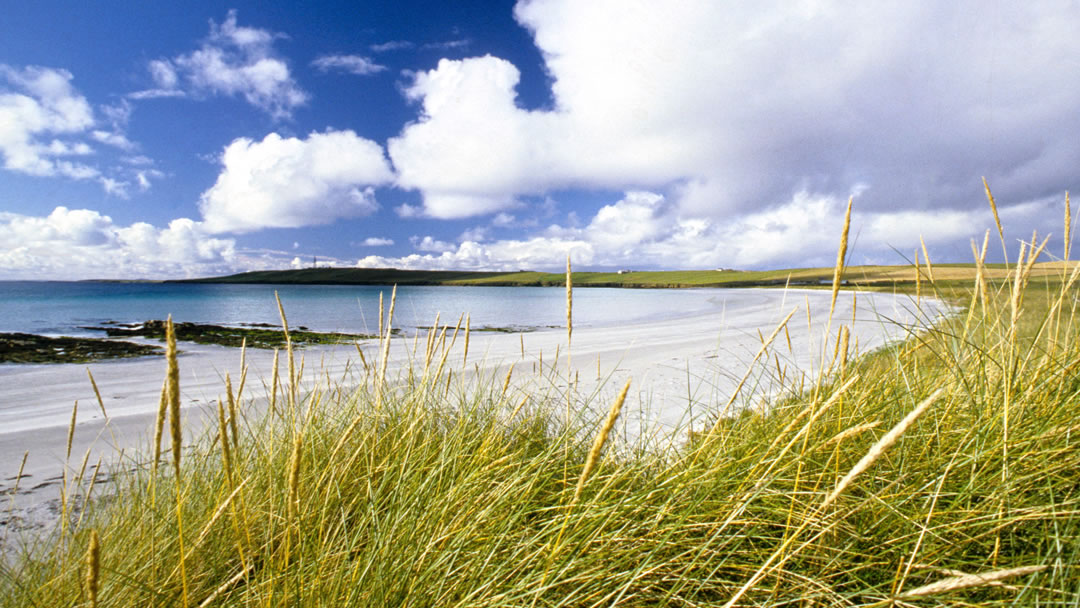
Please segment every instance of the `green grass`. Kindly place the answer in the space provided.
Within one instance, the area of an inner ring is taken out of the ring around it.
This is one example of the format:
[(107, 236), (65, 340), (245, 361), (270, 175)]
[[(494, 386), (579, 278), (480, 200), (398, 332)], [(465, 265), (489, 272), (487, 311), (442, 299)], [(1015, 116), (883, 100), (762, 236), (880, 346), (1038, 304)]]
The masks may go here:
[[(101, 536), (100, 606), (195, 606), (510, 606), (891, 605), (1074, 605), (1080, 592), (1080, 376), (1080, 338), (1076, 288), (1061, 272), (1034, 277), (1021, 292), (1010, 282), (991, 282), (986, 308), (977, 300), (969, 317), (973, 283), (942, 282), (940, 295), (965, 304), (965, 312), (894, 346), (833, 368), (817, 382), (762, 411), (749, 408), (662, 450), (609, 444), (576, 503), (572, 497), (607, 403), (579, 395), (577, 420), (564, 420), (565, 396), (553, 375), (504, 394), (501, 376), (462, 382), (432, 361), (387, 384), (367, 365), (356, 390), (330, 384), (294, 400), (275, 390), (275, 409), (263, 418), (237, 417), (239, 433), (214, 429), (183, 458), (178, 479), (165, 467), (119, 476), (115, 497), (91, 503), (81, 522), (59, 532), (14, 562), (0, 581), (0, 605), (87, 606), (85, 554), (92, 530)], [(848, 485), (840, 482), (908, 414), (939, 390), (934, 401)], [(1011, 575), (998, 581), (953, 578), (975, 573)], [(940, 581), (954, 589), (920, 591), (921, 586)]]

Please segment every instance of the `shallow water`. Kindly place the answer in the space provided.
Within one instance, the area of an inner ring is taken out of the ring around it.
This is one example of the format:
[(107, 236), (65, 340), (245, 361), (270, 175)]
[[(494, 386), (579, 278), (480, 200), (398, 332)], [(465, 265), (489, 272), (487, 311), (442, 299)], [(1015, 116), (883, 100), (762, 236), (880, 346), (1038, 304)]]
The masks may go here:
[[(389, 308), (390, 286), (329, 286), (63, 282), (0, 282), (0, 332), (23, 332), (50, 335), (101, 335), (81, 328), (110, 321), (139, 322), (173, 315), (174, 320), (230, 325), (246, 323), (280, 324), (273, 292), (278, 291), (292, 327), (304, 326), (316, 331), (374, 333), (379, 320), (378, 304), (380, 292)], [(472, 328), (495, 327), (565, 327), (565, 290), (561, 287), (501, 287), (399, 286), (394, 325), (407, 330), (431, 325), (439, 312), (443, 323), (454, 324), (461, 313), (471, 314)], [(574, 324), (581, 327), (621, 325), (625, 323), (676, 318), (725, 308), (725, 302), (761, 299), (755, 290), (583, 288), (574, 290)]]

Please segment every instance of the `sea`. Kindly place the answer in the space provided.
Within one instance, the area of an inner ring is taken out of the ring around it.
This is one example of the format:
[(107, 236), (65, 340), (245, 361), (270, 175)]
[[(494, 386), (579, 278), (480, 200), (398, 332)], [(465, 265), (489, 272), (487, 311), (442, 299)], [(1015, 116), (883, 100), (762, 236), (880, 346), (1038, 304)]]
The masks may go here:
[[(101, 332), (90, 329), (108, 323), (135, 323), (172, 316), (174, 320), (230, 326), (249, 324), (281, 325), (274, 293), (281, 298), (290, 327), (326, 332), (375, 333), (378, 325), (380, 293), (389, 309), (392, 286), (200, 284), (188, 283), (0, 281), (0, 332), (20, 332), (51, 336), (101, 336)], [(398, 286), (393, 326), (408, 333), (433, 325), (438, 313), (441, 325), (455, 325), (460, 315), (470, 315), (472, 329), (501, 328), (520, 330), (566, 327), (566, 293), (563, 287)], [(598, 327), (685, 317), (721, 310), (730, 299), (751, 298), (753, 290), (577, 288), (573, 292), (573, 321), (575, 327)]]

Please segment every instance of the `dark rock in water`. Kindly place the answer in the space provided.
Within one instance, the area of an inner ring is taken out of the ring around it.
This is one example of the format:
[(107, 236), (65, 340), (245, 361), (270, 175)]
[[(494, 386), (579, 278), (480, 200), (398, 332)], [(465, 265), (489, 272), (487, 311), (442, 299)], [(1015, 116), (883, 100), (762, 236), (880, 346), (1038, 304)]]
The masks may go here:
[[(253, 348), (280, 348), (286, 345), (284, 334), (280, 329), (268, 329), (261, 327), (232, 327), (186, 322), (173, 322), (177, 340), (197, 343), (239, 347), (246, 341), (247, 346)], [(91, 328), (99, 331), (103, 331), (110, 337), (141, 337), (165, 340), (165, 320), (151, 320), (143, 323), (124, 326), (113, 325)], [(376, 336), (358, 334), (309, 332), (302, 325), (297, 331), (290, 331), (290, 337), (294, 345), (350, 343), (355, 340), (371, 339)]]
[(138, 357), (163, 353), (162, 347), (115, 340), (88, 338), (62, 337), (54, 338), (22, 333), (0, 333), (0, 363), (83, 363), (105, 359)]

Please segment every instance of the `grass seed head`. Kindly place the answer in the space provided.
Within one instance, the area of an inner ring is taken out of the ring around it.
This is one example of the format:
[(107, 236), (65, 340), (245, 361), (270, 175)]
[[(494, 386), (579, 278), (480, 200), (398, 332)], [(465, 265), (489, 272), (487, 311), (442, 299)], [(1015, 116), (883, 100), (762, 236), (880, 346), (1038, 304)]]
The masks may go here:
[(572, 501), (572, 505), (578, 501), (585, 484), (599, 460), (601, 453), (610, 433), (613, 428), (622, 408), (632, 381), (629, 378), (610, 408), (603, 425), (595, 438), (578, 481)]
[(990, 205), (995, 222), (998, 231), (1002, 246), (1006, 264), (1008, 264), (1008, 258), (1006, 242), (1005, 242), (1003, 230), (995, 200), (992, 194), (985, 176), (982, 179), (986, 196)]
[(1068, 190), (1066, 191), (1065, 198), (1064, 238), (1064, 246), (1063, 261), (1068, 262), (1070, 258), (1070, 253), (1072, 236), (1071, 225), (1071, 207)]
[[(233, 446), (237, 448), (239, 440), (237, 406), (232, 387), (230, 375), (226, 372), (225, 380), (229, 419), (230, 428), (232, 436)], [(220, 406), (220, 398), (219, 400), (219, 408)]]
[(287, 505), (288, 518), (290, 522), (294, 522), (298, 514), (299, 498), (299, 483), (302, 453), (302, 433), (297, 433), (293, 446), (289, 466), (288, 489), (288, 507)]
[(846, 208), (840, 243), (838, 249), (836, 264), (834, 270), (830, 310), (829, 315), (831, 319), (840, 286), (841, 278), (846, 257), (848, 243), (853, 197), (850, 197)]
[(100, 540), (97, 530), (91, 530), (89, 543), (86, 556), (86, 591), (91, 607), (94, 608), (98, 607), (98, 599), (100, 580)]
[(166, 348), (167, 370), (168, 396), (170, 417), (169, 417), (174, 469), (178, 481), (180, 476), (182, 434), (181, 425), (179, 372), (175, 331), (171, 314), (166, 321)]
[(567, 331), (567, 338), (568, 346), (571, 341), (573, 325), (572, 322), (572, 293), (573, 291), (572, 280), (571, 259), (569, 254), (567, 254), (566, 261), (566, 309)]
[(910, 599), (939, 594), (962, 589), (989, 585), (1001, 580), (1018, 576), (1025, 576), (1046, 570), (1046, 565), (1037, 565), (998, 570), (979, 574), (968, 574), (951, 577), (903, 593), (899, 597), (905, 599)]
[(845, 476), (835, 487), (822, 503), (818, 510), (823, 510), (831, 504), (848, 486), (857, 476), (866, 470), (906, 432), (911, 425), (943, 394), (943, 389), (938, 389), (918, 405), (874, 445), (863, 457)]
[(168, 392), (169, 381), (167, 376), (163, 381), (160, 393), (157, 415), (155, 421), (153, 447), (153, 454), (152, 469), (155, 473), (160, 462), (161, 452), (161, 442), (163, 434), (164, 425), (167, 417), (167, 409), (169, 401)]
[(100, 391), (92, 374), (91, 370), (87, 367), (87, 374), (93, 390), (95, 394), (96, 399), (105, 421), (108, 422), (108, 417)]
[(72, 446), (77, 417), (78, 401), (76, 400), (73, 405), (66, 442), (66, 451), (65, 462), (69, 461)]
[(927, 271), (927, 275), (930, 282), (934, 284), (934, 277), (933, 270), (930, 258), (923, 238), (920, 233), (920, 243)]

